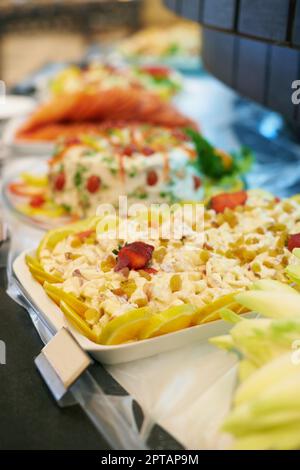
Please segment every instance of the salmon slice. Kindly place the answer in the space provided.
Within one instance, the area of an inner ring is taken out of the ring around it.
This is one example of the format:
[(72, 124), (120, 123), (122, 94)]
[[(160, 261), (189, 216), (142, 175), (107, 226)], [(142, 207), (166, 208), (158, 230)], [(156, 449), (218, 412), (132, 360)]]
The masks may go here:
[(75, 136), (76, 132), (97, 131), (97, 125), (107, 122), (113, 123), (118, 121), (146, 123), (160, 125), (168, 127), (190, 127), (197, 128), (195, 123), (183, 115), (170, 104), (163, 101), (157, 96), (141, 89), (130, 89), (114, 88), (109, 90), (95, 93), (70, 93), (63, 96), (55, 97), (50, 101), (40, 106), (17, 132), (17, 139), (28, 140), (43, 140), (50, 141), (54, 140), (59, 136)]

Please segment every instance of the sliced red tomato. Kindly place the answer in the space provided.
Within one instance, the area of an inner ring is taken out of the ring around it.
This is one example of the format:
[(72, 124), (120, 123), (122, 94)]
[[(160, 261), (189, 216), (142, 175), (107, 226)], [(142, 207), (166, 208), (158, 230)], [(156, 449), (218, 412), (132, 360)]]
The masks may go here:
[(126, 146), (123, 150), (123, 155), (130, 157), (134, 154), (133, 153), (137, 152), (137, 150), (138, 150), (136, 145), (134, 144), (130, 144)]
[(14, 194), (20, 196), (25, 196), (29, 197), (34, 196), (43, 196), (43, 191), (42, 193), (41, 188), (29, 186), (25, 183), (21, 182), (17, 182), (15, 183), (11, 183), (9, 186), (9, 191)]
[(144, 66), (141, 70), (147, 73), (156, 78), (168, 78), (170, 75), (170, 71), (168, 68), (160, 66)]
[(146, 146), (144, 147), (143, 147), (142, 151), (143, 155), (148, 156), (150, 156), (156, 152), (150, 147)]
[(91, 193), (96, 193), (99, 189), (101, 185), (101, 178), (95, 175), (91, 175), (88, 179), (86, 185), (87, 190)]
[(33, 196), (30, 201), (30, 206), (34, 208), (38, 208), (42, 206), (45, 202), (45, 200), (44, 196), (38, 195), (34, 196)]
[(55, 189), (59, 191), (63, 190), (64, 186), (65, 186), (66, 178), (64, 173), (62, 171), (61, 173), (57, 174), (54, 180), (54, 185)]
[(212, 197), (211, 202), (211, 208), (216, 211), (214, 212), (220, 213), (224, 212), (225, 208), (233, 209), (239, 206), (241, 206), (245, 204), (247, 200), (247, 192), (245, 191), (238, 191), (240, 192), (230, 193), (223, 193)]
[(158, 181), (158, 176), (156, 171), (154, 170), (150, 170), (147, 174), (147, 185), (152, 186), (156, 185)]
[(300, 248), (300, 233), (296, 234), (294, 234), (289, 236), (288, 241), (288, 248), (291, 252), (296, 248)]

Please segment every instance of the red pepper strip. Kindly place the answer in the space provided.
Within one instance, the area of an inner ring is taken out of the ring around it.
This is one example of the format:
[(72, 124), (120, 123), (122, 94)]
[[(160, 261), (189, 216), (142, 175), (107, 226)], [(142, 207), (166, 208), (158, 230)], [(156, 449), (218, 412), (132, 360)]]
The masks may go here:
[(247, 192), (243, 191), (238, 191), (240, 192), (230, 193), (225, 193), (214, 196), (211, 200), (211, 208), (216, 211), (214, 212), (220, 213), (224, 212), (225, 208), (233, 209), (239, 206), (241, 206), (245, 204), (247, 200)]
[(10, 183), (9, 187), (9, 191), (14, 194), (20, 196), (25, 196), (29, 197), (34, 196), (38, 196), (43, 197), (43, 193), (40, 188), (29, 186), (25, 183), (21, 182), (18, 182), (14, 183)]

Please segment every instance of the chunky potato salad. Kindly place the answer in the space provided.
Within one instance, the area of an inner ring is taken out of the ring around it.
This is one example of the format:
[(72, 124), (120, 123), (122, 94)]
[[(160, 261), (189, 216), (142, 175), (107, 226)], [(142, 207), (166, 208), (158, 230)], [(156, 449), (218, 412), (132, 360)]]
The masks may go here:
[[(164, 223), (163, 215), (159, 224), (153, 227), (152, 238), (146, 238), (142, 232), (139, 240), (131, 229), (126, 239), (111, 239), (104, 235), (106, 225), (93, 218), (48, 233), (41, 243), (35, 260), (27, 260), (31, 271), (43, 285), (50, 297), (58, 303), (71, 321), (94, 341), (106, 344), (115, 344), (148, 338), (219, 318), (218, 310), (227, 305), (241, 311), (234, 298), (237, 292), (250, 288), (254, 281), (260, 279), (272, 279), (288, 282), (285, 273), (285, 267), (295, 261), (292, 250), (300, 245), (300, 205), (298, 199), (279, 200), (264, 191), (253, 191), (214, 195), (203, 214), (203, 224), (200, 229), (192, 218), (184, 221), (181, 237), (159, 238), (159, 231)], [(122, 221), (115, 219), (113, 227), (121, 225)], [(147, 219), (147, 227), (151, 226), (151, 219)]]

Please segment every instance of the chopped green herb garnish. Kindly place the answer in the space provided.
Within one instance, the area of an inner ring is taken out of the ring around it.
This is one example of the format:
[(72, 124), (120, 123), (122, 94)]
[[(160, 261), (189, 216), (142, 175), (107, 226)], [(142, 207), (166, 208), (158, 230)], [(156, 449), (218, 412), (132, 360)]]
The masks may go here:
[(81, 186), (82, 182), (82, 174), (79, 170), (75, 173), (74, 178), (74, 183), (76, 187), (77, 187)]
[(132, 178), (136, 177), (137, 173), (137, 171), (136, 170), (132, 170), (130, 171), (129, 171), (128, 175), (131, 179)]
[(165, 56), (172, 56), (176, 55), (180, 51), (180, 47), (179, 44), (175, 43), (172, 43), (167, 49), (165, 52)]
[(191, 138), (195, 145), (198, 156), (195, 166), (206, 176), (215, 179), (220, 179), (226, 176), (231, 176), (247, 172), (251, 167), (253, 160), (253, 154), (251, 150), (245, 147), (241, 148), (240, 152), (228, 154), (228, 159), (222, 158), (222, 154), (217, 151), (203, 136), (193, 129), (187, 129), (186, 131), (187, 135)]
[(82, 177), (84, 172), (88, 171), (87, 170), (86, 166), (78, 165), (77, 170), (74, 176), (74, 184), (76, 187), (80, 187), (83, 181)]
[(97, 152), (94, 150), (87, 150), (83, 153), (85, 154), (83, 155), (88, 157), (97, 155)]
[(72, 209), (70, 205), (66, 204), (62, 204), (63, 209), (68, 213), (70, 213)]
[(103, 162), (107, 163), (110, 164), (108, 163), (112, 163), (114, 162), (114, 158), (112, 157), (106, 156), (102, 158)]

